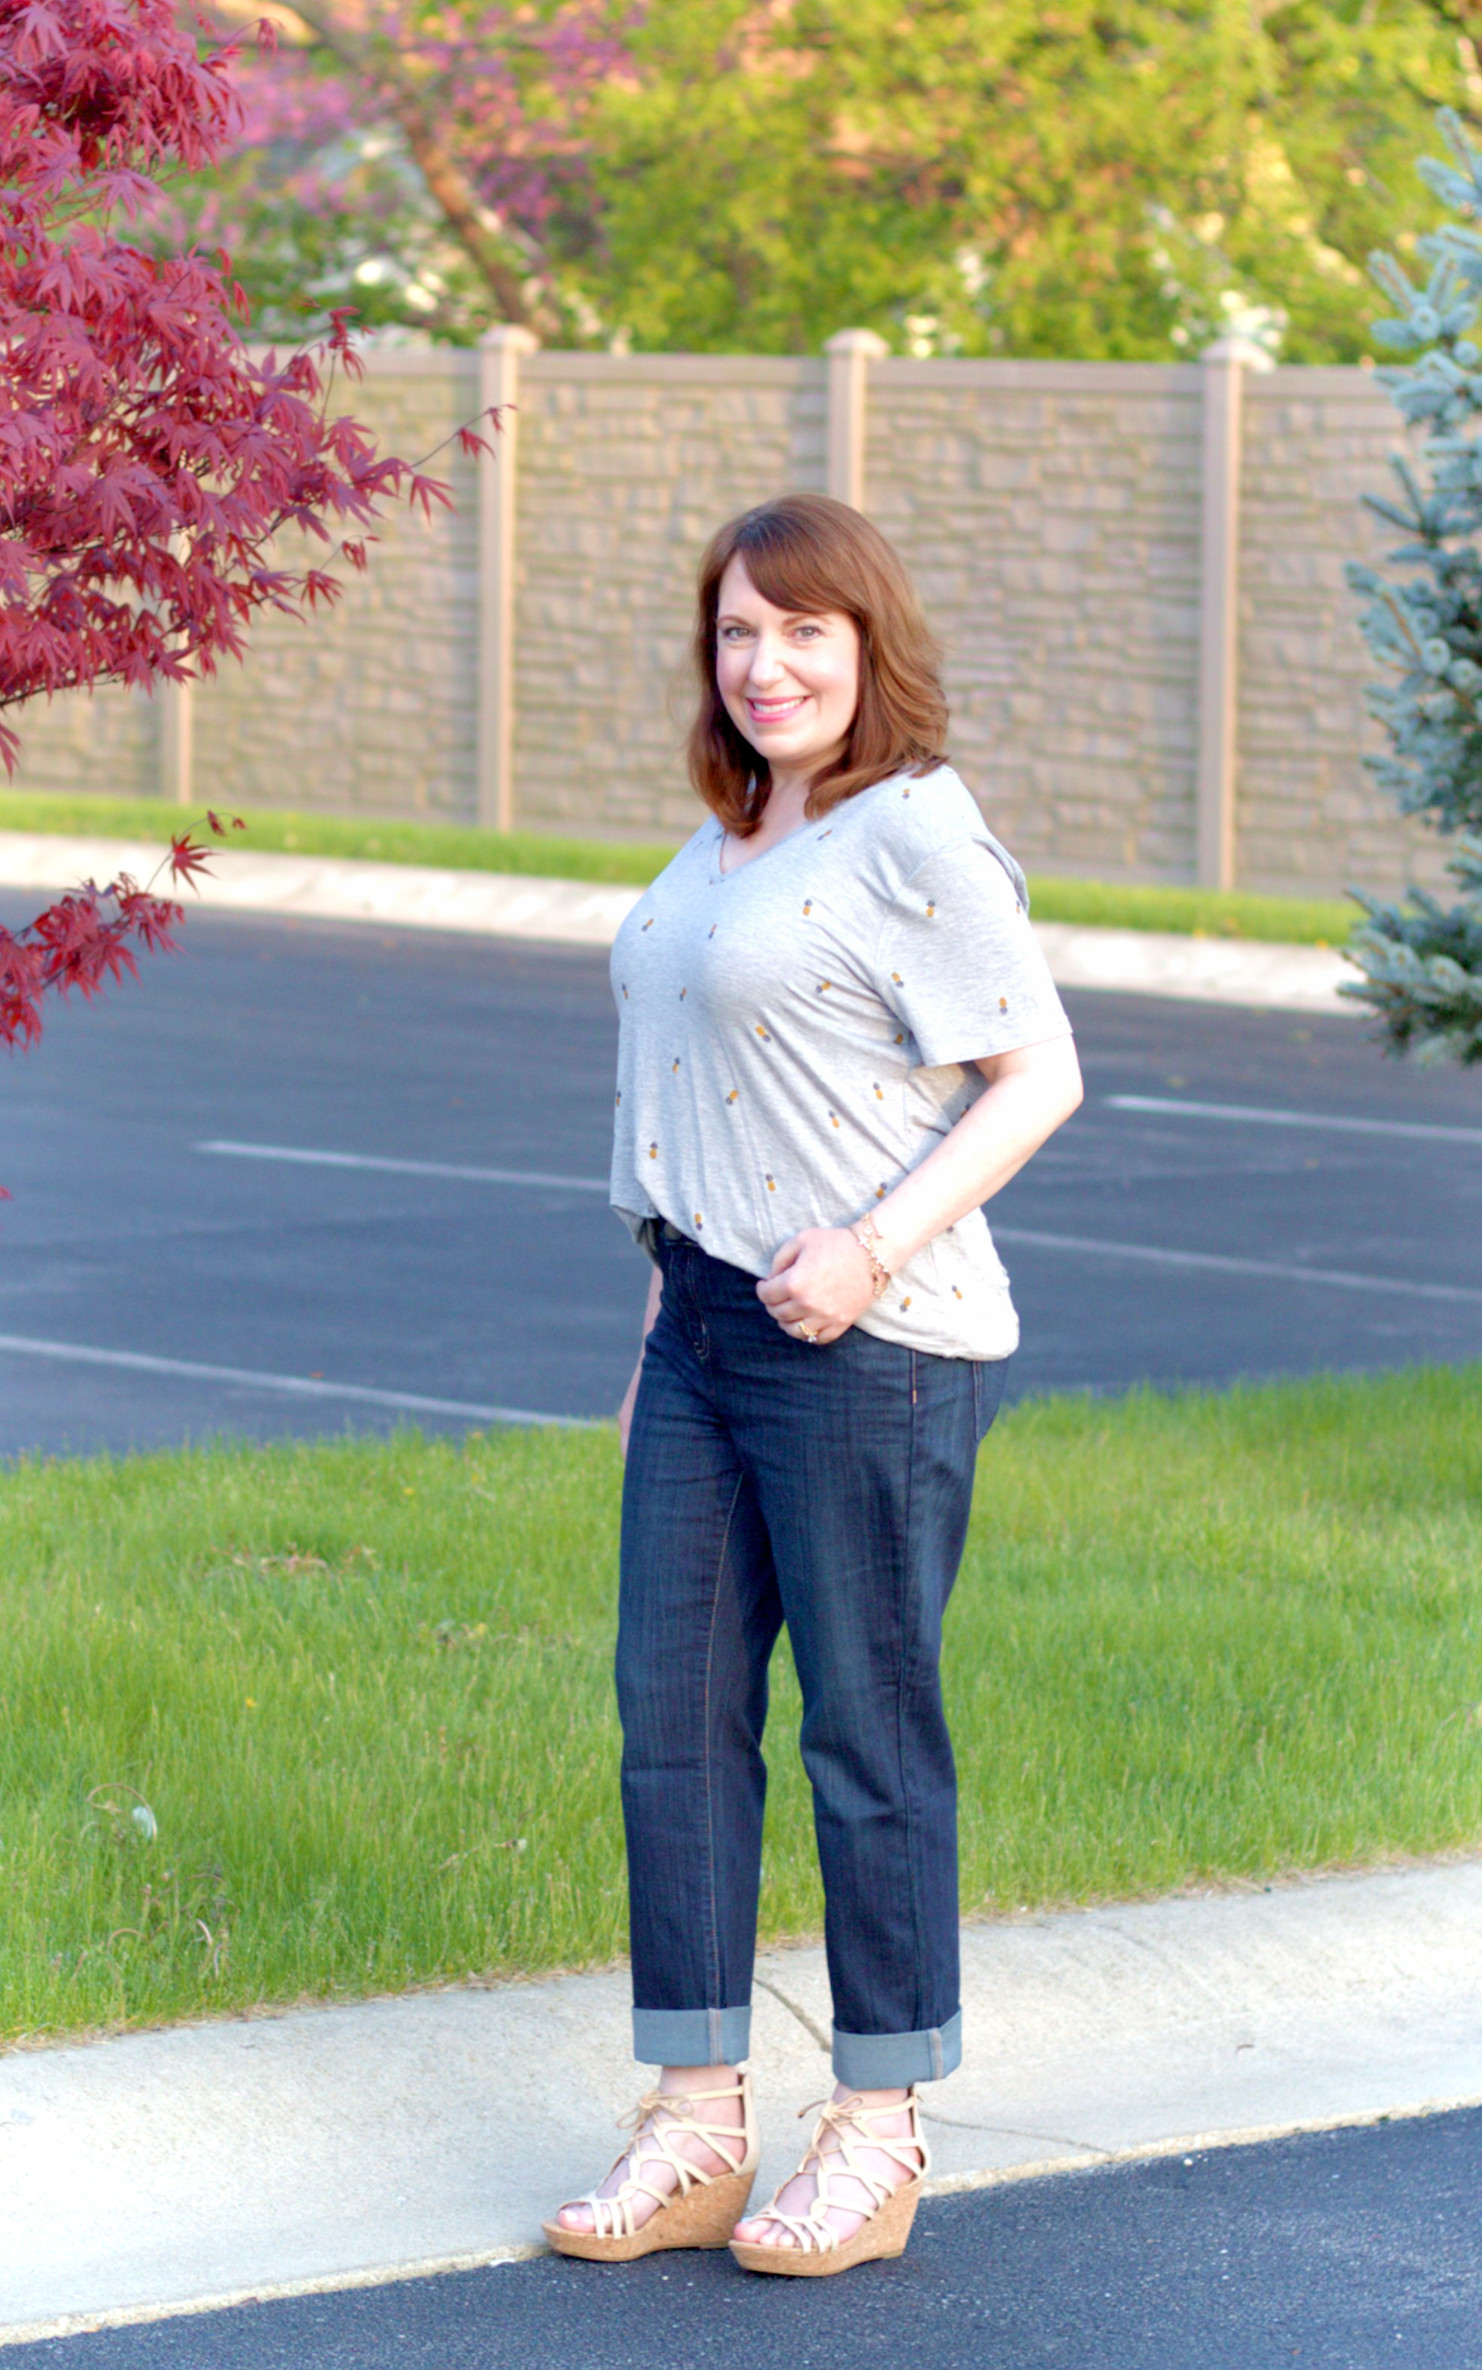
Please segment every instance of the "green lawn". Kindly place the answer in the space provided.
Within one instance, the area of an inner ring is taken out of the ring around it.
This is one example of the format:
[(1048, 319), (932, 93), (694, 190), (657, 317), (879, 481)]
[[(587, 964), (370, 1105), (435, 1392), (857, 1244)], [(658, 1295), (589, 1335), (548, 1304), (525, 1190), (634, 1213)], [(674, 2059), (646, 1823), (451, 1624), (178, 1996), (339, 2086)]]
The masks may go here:
[[(671, 847), (608, 843), (525, 832), (503, 833), (458, 825), (326, 816), (285, 810), (239, 809), (223, 802), (222, 813), (242, 813), (249, 831), (229, 834), (227, 846), (592, 881), (618, 885), (647, 886), (673, 853)], [(91, 834), (162, 842), (186, 822), (198, 819), (204, 808), (185, 809), (163, 801), (83, 795), (68, 797), (0, 791), (0, 830)]]
[[(668, 859), (672, 849), (517, 832), (509, 834), (454, 825), (374, 820), (248, 809), (249, 835), (243, 844), (262, 849), (645, 886)], [(1036, 919), (1288, 943), (1343, 944), (1357, 917), (1357, 908), (1344, 902), (1215, 892), (1181, 887), (1119, 885), (1036, 875), (1030, 883)], [(34, 795), (0, 791), (0, 830), (91, 833), (158, 841), (180, 828), (187, 811), (161, 801)]]
[(1190, 887), (1104, 883), (1051, 876), (1029, 876), (1032, 907), (1035, 920), (1279, 943), (1342, 947), (1360, 916), (1358, 906), (1348, 902), (1241, 893), (1221, 893)]
[[(622, 1950), (624, 1922), (610, 1667), (618, 1457), (606, 1430), (265, 1448), (231, 1445), (126, 1461), (26, 1462), (0, 1472), (0, 2037), (74, 2030), (451, 1978), (603, 1962)], [(1008, 1415), (986, 1445), (972, 1540), (950, 1624), (949, 1677), (962, 1778), (966, 1907), (1078, 1900), (1452, 1848), (1482, 1841), (1482, 1367), (1184, 1395), (1034, 1402)], [(821, 1918), (790, 1676), (783, 1673), (774, 1706), (766, 1934), (808, 1934)]]

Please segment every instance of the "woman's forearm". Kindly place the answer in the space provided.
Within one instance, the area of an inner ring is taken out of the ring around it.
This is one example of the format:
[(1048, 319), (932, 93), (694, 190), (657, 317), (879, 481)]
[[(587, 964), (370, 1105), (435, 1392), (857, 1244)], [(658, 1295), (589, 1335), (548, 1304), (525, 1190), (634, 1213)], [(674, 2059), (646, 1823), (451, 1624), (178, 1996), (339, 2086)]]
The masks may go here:
[(1068, 1036), (982, 1066), (990, 1081), (982, 1094), (937, 1147), (870, 1214), (879, 1233), (883, 1263), (894, 1272), (936, 1236), (1001, 1190), (1080, 1104), (1082, 1088), (1073, 1040)]

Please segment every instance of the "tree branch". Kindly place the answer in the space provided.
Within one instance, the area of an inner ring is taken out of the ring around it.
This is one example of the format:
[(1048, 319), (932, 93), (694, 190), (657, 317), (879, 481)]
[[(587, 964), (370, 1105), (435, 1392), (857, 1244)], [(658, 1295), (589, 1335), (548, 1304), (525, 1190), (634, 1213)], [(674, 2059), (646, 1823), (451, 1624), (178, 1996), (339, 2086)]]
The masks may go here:
[(502, 320), (529, 327), (533, 319), (521, 280), (512, 266), (497, 235), (488, 228), (485, 213), (475, 190), (434, 129), (417, 94), (407, 84), (394, 52), (355, 39), (323, 0), (294, 1), (294, 11), (351, 73), (374, 82), (403, 135), (428, 191), (494, 299)]

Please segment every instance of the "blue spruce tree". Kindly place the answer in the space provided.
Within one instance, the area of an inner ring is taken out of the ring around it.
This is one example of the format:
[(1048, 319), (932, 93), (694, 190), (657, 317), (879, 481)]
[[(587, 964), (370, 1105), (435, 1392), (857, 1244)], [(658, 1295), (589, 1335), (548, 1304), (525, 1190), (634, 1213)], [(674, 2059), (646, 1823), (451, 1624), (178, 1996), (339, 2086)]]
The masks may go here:
[(1364, 497), (1373, 510), (1407, 539), (1387, 555), (1391, 574), (1355, 564), (1348, 580), (1367, 602), (1360, 624), (1373, 656), (1398, 679), (1368, 692), (1368, 703), (1389, 734), (1389, 753), (1365, 761), (1403, 813), (1424, 816), (1456, 843), (1447, 867), (1463, 894), (1451, 907), (1415, 889), (1401, 904), (1387, 904), (1355, 891), (1366, 912), (1347, 950), (1366, 976), (1342, 990), (1378, 1013), (1391, 1049), (1426, 1059), (1482, 1063), (1482, 551), (1482, 434), (1482, 153), (1470, 143), (1458, 118), (1447, 109), (1438, 118), (1451, 160), (1421, 159), (1419, 173), (1458, 219), (1417, 240), (1417, 250), (1430, 272), (1422, 288), (1387, 254), (1371, 258), (1372, 273), (1399, 315), (1375, 325), (1375, 338), (1390, 350), (1411, 350), (1410, 361), (1378, 371), (1408, 426), (1423, 430), (1420, 465), (1396, 458), (1397, 498)]

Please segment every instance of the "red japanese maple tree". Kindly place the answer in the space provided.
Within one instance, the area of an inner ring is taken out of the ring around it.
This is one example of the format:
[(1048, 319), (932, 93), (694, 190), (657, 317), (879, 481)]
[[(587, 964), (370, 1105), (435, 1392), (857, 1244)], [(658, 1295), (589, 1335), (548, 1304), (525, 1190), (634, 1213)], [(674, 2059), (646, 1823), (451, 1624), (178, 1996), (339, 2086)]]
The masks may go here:
[[(378, 453), (367, 430), (328, 408), (336, 371), (359, 375), (345, 314), (321, 346), (280, 359), (245, 347), (246, 307), (225, 256), (190, 252), (160, 259), (118, 233), (164, 171), (212, 162), (236, 128), (230, 49), (202, 55), (169, 0), (0, 0), (0, 760), (12, 771), (19, 742), (4, 713), (37, 696), (111, 683), (139, 686), (213, 672), (220, 655), (241, 656), (251, 619), (264, 606), (300, 614), (337, 595), (334, 560), (365, 566), (365, 532), (386, 500), (404, 497), (428, 510), (447, 490), (403, 460)], [(182, 906), (124, 877), (78, 889), (18, 933), (0, 929), (0, 1045), (34, 1042), (48, 990), (92, 992), (134, 965), (131, 943), (167, 949)], [(204, 864), (206, 849), (187, 833), (173, 841), (162, 868), (174, 888)], [(319, 545), (319, 565), (285, 567), (271, 545), (290, 526)]]

